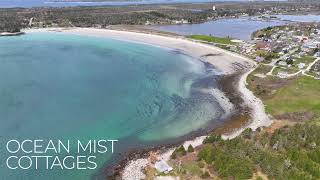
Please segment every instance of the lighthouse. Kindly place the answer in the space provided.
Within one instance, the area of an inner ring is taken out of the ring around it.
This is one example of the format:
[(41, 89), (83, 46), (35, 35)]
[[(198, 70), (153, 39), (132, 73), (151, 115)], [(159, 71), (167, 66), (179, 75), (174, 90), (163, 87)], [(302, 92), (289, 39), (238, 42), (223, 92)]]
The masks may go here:
[(216, 6), (214, 4), (212, 7), (213, 12), (214, 11), (216, 11)]

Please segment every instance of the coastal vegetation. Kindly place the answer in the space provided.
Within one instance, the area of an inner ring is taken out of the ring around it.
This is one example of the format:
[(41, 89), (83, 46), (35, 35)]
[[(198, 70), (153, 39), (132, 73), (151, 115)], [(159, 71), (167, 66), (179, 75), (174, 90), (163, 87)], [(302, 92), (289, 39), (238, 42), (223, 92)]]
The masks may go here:
[(272, 34), (272, 29), (275, 27), (269, 27), (262, 29), (254, 32), (252, 35), (253, 38), (262, 38), (267, 37), (271, 38), (270, 37)]
[(212, 36), (204, 35), (189, 35), (191, 36), (186, 36), (191, 39), (203, 41), (212, 43), (225, 44), (237, 44), (231, 41), (232, 39), (228, 37), (224, 38)]
[(285, 126), (270, 133), (266, 131), (254, 132), (249, 129), (243, 132), (241, 136), (231, 140), (225, 140), (217, 139), (216, 141), (206, 144), (203, 149), (199, 151), (198, 158), (203, 161), (212, 166), (221, 178), (242, 179), (247, 179), (252, 178), (253, 174), (259, 171), (264, 174), (270, 179), (320, 179), (320, 152), (319, 147), (320, 139), (320, 125), (314, 125), (313, 121), (309, 122), (304, 124), (297, 124), (291, 127), (289, 126)]
[[(175, 159), (180, 156), (186, 155), (187, 151), (185, 150), (184, 146), (181, 145), (180, 147), (176, 148), (174, 152), (172, 153), (171, 158), (174, 159)], [(188, 147), (188, 151), (189, 153), (189, 149)]]
[(320, 125), (319, 120), (312, 120), (302, 123), (286, 124), (282, 122), (280, 127), (272, 127), (255, 131), (247, 129), (239, 136), (230, 140), (224, 140), (218, 135), (212, 134), (205, 140), (203, 145), (196, 148), (195, 152), (188, 152), (176, 159), (171, 160), (171, 164), (175, 167), (173, 172), (171, 172), (167, 175), (178, 176), (182, 179), (237, 179), (241, 180), (248, 179), (274, 179), (278, 180), (285, 179), (320, 179), (320, 151), (319, 147), (320, 141)]
[(275, 116), (280, 116), (285, 115), (289, 116), (291, 114), (297, 119), (299, 115), (305, 118), (320, 119), (320, 83), (313, 78), (309, 77), (300, 77), (295, 79), (286, 86), (279, 89), (274, 92), (270, 98), (265, 99), (266, 109), (269, 113)]
[[(295, 121), (318, 119), (320, 118), (320, 85), (319, 80), (306, 76), (299, 76), (286, 79), (281, 79), (274, 76), (264, 76), (266, 77), (257, 76), (257, 74), (264, 74), (270, 70), (270, 66), (263, 65), (259, 65), (259, 67), (248, 77), (249, 89), (253, 91), (255, 95), (262, 99), (266, 107), (266, 111), (273, 116), (282, 119), (297, 120)], [(304, 60), (308, 60), (308, 58)]]
[(6, 32), (13, 33), (20, 32), (20, 30), (22, 27), (22, 22), (18, 19), (17, 19), (15, 15), (10, 16), (0, 15), (0, 33), (2, 32)]

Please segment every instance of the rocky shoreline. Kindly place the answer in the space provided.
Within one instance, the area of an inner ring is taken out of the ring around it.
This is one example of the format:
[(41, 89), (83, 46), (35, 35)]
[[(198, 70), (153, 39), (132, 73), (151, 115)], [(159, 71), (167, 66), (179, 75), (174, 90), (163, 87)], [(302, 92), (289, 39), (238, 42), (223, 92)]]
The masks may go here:
[[(168, 161), (171, 155), (175, 149), (181, 145), (183, 145), (186, 150), (190, 143), (194, 148), (201, 145), (203, 141), (208, 135), (213, 133), (217, 134), (221, 134), (223, 139), (231, 139), (236, 137), (246, 128), (251, 128), (255, 130), (257, 127), (267, 126), (272, 122), (268, 120), (264, 121), (259, 120), (254, 121), (251, 119), (255, 117), (259, 114), (264, 113), (264, 108), (263, 110), (252, 107), (255, 105), (248, 104), (248, 101), (252, 101), (252, 99), (246, 99), (243, 97), (243, 93), (248, 93), (242, 88), (245, 88), (246, 80), (247, 75), (251, 73), (255, 68), (248, 71), (236, 74), (228, 75), (224, 76), (219, 83), (220, 87), (229, 99), (235, 106), (236, 112), (225, 122), (220, 127), (211, 129), (208, 131), (204, 131), (201, 135), (188, 137), (192, 140), (183, 141), (172, 145), (156, 147), (148, 150), (142, 150), (140, 153), (139, 151), (131, 154), (119, 164), (118, 168), (113, 175), (107, 177), (111, 179), (122, 180), (137, 180), (145, 178), (144, 170), (150, 163), (150, 158), (152, 153), (158, 153), (158, 160), (163, 160)], [(252, 96), (255, 103), (260, 103), (260, 100)], [(268, 117), (262, 116), (263, 119)], [(133, 176), (128, 176), (129, 173)]]
[[(238, 83), (240, 78), (243, 73), (238, 74), (228, 75), (222, 76), (218, 82), (218, 88), (223, 91), (233, 105), (235, 110), (230, 118), (227, 118), (225, 122), (218, 127), (209, 128), (204, 131), (189, 134), (183, 137), (179, 142), (171, 144), (156, 146), (151, 148), (136, 150), (128, 153), (117, 165), (110, 167), (106, 168), (107, 179), (124, 180), (128, 179), (133, 180), (137, 180), (143, 178), (143, 168), (149, 164), (148, 159), (151, 153), (156, 153), (160, 159), (167, 159), (171, 155), (175, 148), (183, 145), (186, 149), (190, 144), (194, 147), (201, 145), (203, 141), (208, 135), (213, 133), (224, 134), (231, 134), (236, 130), (240, 129), (250, 123), (249, 117), (242, 121), (239, 121), (238, 116), (243, 116), (248, 117), (249, 110), (247, 106), (244, 106), (244, 104), (240, 94), (237, 90)], [(227, 125), (231, 122), (237, 122), (230, 125)], [(140, 171), (136, 169), (142, 169)], [(128, 176), (129, 173), (132, 176)]]

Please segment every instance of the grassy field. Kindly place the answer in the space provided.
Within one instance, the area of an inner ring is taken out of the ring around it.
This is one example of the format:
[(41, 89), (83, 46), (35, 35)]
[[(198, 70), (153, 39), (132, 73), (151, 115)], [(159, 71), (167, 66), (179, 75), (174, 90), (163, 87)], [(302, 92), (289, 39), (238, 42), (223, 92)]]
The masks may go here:
[(257, 74), (266, 75), (272, 68), (272, 66), (262, 65), (264, 64), (259, 64), (259, 66), (250, 74), (249, 75), (247, 79), (248, 84), (248, 88), (252, 91), (253, 91), (255, 95), (261, 97), (267, 95), (270, 89), (263, 85), (267, 85), (263, 82), (265, 81), (271, 81), (271, 80), (273, 77), (268, 76), (264, 78), (261, 78), (256, 76)]
[(255, 56), (259, 56), (264, 58), (264, 60), (265, 58), (264, 63), (269, 63), (274, 59), (279, 58), (279, 55), (276, 53), (269, 52), (262, 50), (257, 50), (255, 54), (257, 55)]
[(253, 73), (252, 73), (248, 76), (251, 76), (255, 74), (265, 74), (269, 72), (272, 68), (272, 66), (265, 65), (263, 64), (259, 64), (258, 66)]
[(270, 99), (265, 100), (266, 108), (267, 112), (273, 115), (280, 115), (285, 113), (304, 112), (311, 112), (315, 114), (316, 118), (320, 118), (320, 84), (319, 80), (316, 80), (312, 78), (303, 76), (296, 79), (289, 85), (279, 89)]
[(233, 39), (229, 38), (223, 38), (211, 36), (203, 35), (191, 35), (186, 37), (189, 37), (187, 38), (198, 40), (209, 42), (223, 44), (235, 44), (237, 43), (230, 41)]
[(305, 63), (306, 65), (306, 66), (314, 61), (316, 58), (312, 56), (307, 56), (300, 58), (296, 59), (291, 67), (284, 66), (280, 66), (274, 69), (273, 73), (271, 74), (275, 75), (279, 74), (277, 73), (281, 71), (283, 72), (287, 72), (288, 74), (292, 74), (297, 72), (301, 69), (298, 68), (298, 64), (301, 63)]
[(294, 66), (290, 67), (286, 67), (286, 68), (281, 67), (277, 67), (273, 70), (272, 74), (275, 75), (276, 75), (280, 72), (287, 72), (289, 74), (297, 73), (299, 70), (299, 68)]
[(295, 64), (302, 63), (309, 64), (313, 62), (316, 58), (312, 56), (304, 56), (306, 57), (302, 57), (297, 59), (296, 60)]
[[(270, 70), (270, 66), (266, 66), (260, 64), (256, 70), (248, 76), (249, 89), (253, 91), (255, 95), (262, 99), (266, 107), (266, 112), (274, 116), (280, 116), (285, 114), (289, 114), (294, 115), (298, 113), (302, 116), (305, 116), (306, 121), (309, 117), (313, 117), (310, 119), (320, 119), (320, 81), (315, 79), (311, 77), (304, 76), (300, 76), (296, 78), (284, 79), (280, 79), (276, 77), (272, 77), (268, 76), (264, 78), (258, 77), (254, 74), (264, 74)], [(281, 69), (277, 68), (273, 71), (276, 72)], [(308, 112), (310, 116), (304, 115)]]

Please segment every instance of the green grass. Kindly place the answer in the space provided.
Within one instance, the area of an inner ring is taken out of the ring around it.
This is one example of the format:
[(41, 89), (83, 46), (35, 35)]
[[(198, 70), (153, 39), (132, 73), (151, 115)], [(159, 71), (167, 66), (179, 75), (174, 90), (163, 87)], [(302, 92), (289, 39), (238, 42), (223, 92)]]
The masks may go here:
[(302, 57), (297, 59), (296, 60), (293, 64), (294, 65), (290, 67), (284, 66), (284, 67), (282, 66), (275, 68), (272, 74), (275, 75), (276, 75), (281, 71), (289, 73), (287, 74), (292, 74), (297, 72), (301, 69), (298, 68), (298, 64), (301, 63), (305, 63), (306, 65), (306, 66), (311, 63), (315, 60), (315, 58), (311, 56), (304, 56), (306, 57)]
[(233, 39), (229, 38), (223, 38), (211, 36), (203, 35), (191, 35), (186, 37), (189, 37), (187, 38), (198, 40), (209, 42), (223, 44), (235, 44), (237, 43), (230, 41)]
[(186, 170), (186, 172), (190, 173), (192, 175), (196, 175), (200, 176), (202, 172), (201, 168), (198, 166), (197, 162), (195, 162), (193, 163), (187, 164), (183, 164), (182, 167), (182, 169)]
[(273, 115), (278, 115), (286, 113), (301, 112), (313, 112), (318, 118), (320, 115), (320, 84), (319, 80), (315, 80), (314, 78), (304, 76), (298, 78), (291, 84), (278, 90), (271, 98), (265, 101), (266, 106), (266, 110)]
[(298, 67), (290, 66), (292, 67), (287, 67), (281, 68), (283, 67), (277, 67), (273, 70), (272, 74), (275, 75), (276, 75), (280, 72), (287, 72), (288, 74), (292, 74), (297, 72), (299, 71)]
[(273, 53), (262, 50), (257, 50), (255, 54), (257, 55), (255, 56), (260, 56), (266, 59), (264, 61), (265, 63), (269, 63), (274, 59), (279, 58), (279, 55), (277, 53)]
[(315, 74), (317, 73), (313, 71), (310, 71), (306, 72), (306, 74), (317, 77), (319, 75)]
[[(247, 81), (249, 82), (259, 77), (253, 76), (256, 74), (264, 74), (264, 75), (269, 72), (272, 68), (272, 66), (265, 65), (263, 64), (259, 64), (257, 68), (250, 74), (249, 75)], [(249, 83), (249, 89), (251, 88)]]
[(230, 49), (229, 45), (221, 44), (217, 44), (216, 46), (222, 49), (224, 49), (230, 51)]
[(316, 58), (312, 56), (306, 56), (304, 57), (303, 57), (296, 59), (295, 64), (302, 63), (309, 64), (313, 62)]
[(252, 74), (265, 74), (269, 72), (272, 68), (272, 66), (265, 65), (261, 64), (259, 64), (259, 65)]

